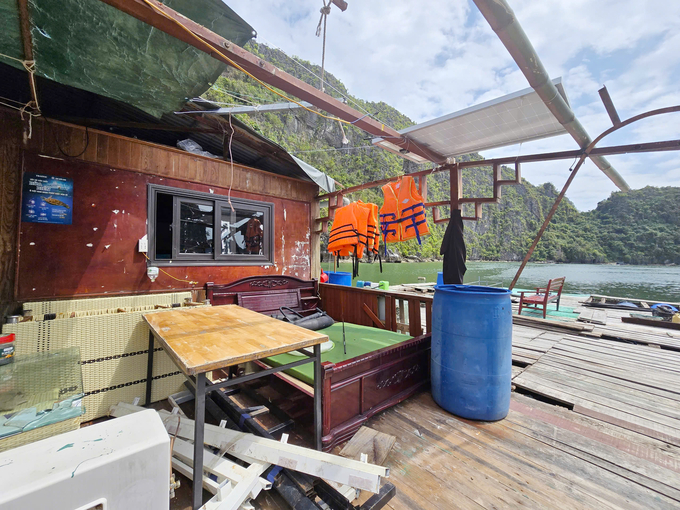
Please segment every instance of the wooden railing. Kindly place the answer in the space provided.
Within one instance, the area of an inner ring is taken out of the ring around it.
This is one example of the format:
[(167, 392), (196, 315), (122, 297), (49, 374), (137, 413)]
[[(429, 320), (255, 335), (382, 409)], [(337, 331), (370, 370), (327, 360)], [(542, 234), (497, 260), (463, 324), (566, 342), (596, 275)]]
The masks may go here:
[(432, 324), (432, 296), (411, 294), (372, 289), (352, 287), (328, 284), (319, 284), (319, 290), (323, 309), (337, 322), (341, 321), (393, 331), (400, 331), (414, 337), (431, 332)]

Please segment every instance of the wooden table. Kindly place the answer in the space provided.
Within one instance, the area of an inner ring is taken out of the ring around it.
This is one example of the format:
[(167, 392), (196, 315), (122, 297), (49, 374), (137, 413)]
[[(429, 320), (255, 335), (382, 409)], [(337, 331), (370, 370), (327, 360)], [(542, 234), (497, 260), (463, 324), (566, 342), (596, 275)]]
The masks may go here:
[[(318, 450), (322, 449), (321, 382), (321, 365), (320, 344), (328, 340), (327, 336), (314, 331), (308, 330), (235, 305), (225, 305), (148, 313), (143, 316), (150, 328), (146, 398), (147, 405), (151, 402), (151, 395), (154, 339), (158, 341), (194, 386), (195, 406), (193, 508), (197, 510), (202, 506), (202, 484), (205, 410), (205, 401), (207, 393), (311, 362), (315, 363), (314, 378), (314, 415), (315, 445)], [(301, 351), (305, 356), (301, 360), (285, 365), (229, 379), (223, 382), (207, 385), (206, 372), (293, 351)], [(313, 355), (302, 349), (313, 346)]]

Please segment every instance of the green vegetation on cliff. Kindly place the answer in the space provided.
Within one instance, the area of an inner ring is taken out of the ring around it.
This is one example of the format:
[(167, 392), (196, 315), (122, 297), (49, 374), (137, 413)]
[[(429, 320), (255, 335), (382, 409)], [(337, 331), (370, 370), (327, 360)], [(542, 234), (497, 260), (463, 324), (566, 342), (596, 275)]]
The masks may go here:
[[(568, 199), (563, 200), (531, 260), (594, 263), (600, 262), (651, 263), (680, 263), (680, 188), (661, 188), (647, 187), (641, 190), (614, 193), (594, 210), (581, 214)], [(331, 176), (344, 187), (352, 186), (424, 168), (370, 145), (372, 136), (356, 128), (326, 119), (301, 109), (292, 112), (240, 115), (239, 119), (300, 158)], [(465, 236), (470, 260), (518, 260), (523, 257), (558, 194), (553, 184), (534, 185), (523, 179), (521, 186), (504, 186), (499, 204), (484, 204), (482, 220), (466, 223)], [(262, 104), (282, 101), (279, 97), (237, 70), (228, 69), (205, 95), (206, 99), (233, 104)], [(383, 102), (368, 102), (350, 95), (340, 80), (326, 71), (325, 92), (337, 97), (346, 96), (353, 107), (398, 130), (414, 124), (408, 117)], [(307, 83), (318, 86), (320, 82), (305, 69), (320, 75), (320, 67), (300, 59), (292, 59), (279, 50), (249, 42), (247, 49)], [(430, 220), (431, 234), (420, 247), (415, 240), (389, 246), (403, 255), (414, 255), (424, 258), (437, 258), (446, 225), (434, 225)], [(492, 196), (490, 168), (467, 168), (463, 174), (464, 197)], [(428, 201), (436, 201), (448, 199), (449, 181), (448, 172), (428, 176)], [(382, 191), (377, 188), (352, 194), (349, 198), (382, 204)], [(482, 160), (477, 153), (464, 156), (463, 160)], [(509, 178), (513, 171), (504, 168), (503, 173)], [(472, 215), (473, 211), (464, 209), (463, 215)], [(343, 136), (350, 142), (343, 145)], [(449, 215), (443, 207), (443, 216)]]

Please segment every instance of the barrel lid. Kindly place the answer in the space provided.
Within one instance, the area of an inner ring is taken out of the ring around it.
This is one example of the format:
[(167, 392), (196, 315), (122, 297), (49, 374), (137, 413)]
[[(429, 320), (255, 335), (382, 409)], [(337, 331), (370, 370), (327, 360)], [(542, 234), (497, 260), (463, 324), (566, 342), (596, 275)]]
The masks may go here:
[(435, 285), (435, 291), (456, 293), (467, 294), (488, 295), (492, 294), (497, 295), (507, 295), (511, 294), (511, 290), (504, 288), (469, 285), (452, 284), (448, 285)]

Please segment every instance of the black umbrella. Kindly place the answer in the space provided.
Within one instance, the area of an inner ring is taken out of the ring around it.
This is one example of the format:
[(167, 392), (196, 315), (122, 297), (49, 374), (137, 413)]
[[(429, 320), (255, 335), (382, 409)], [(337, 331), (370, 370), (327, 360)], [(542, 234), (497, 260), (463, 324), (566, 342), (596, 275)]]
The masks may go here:
[(461, 210), (453, 209), (451, 212), (451, 217), (444, 236), (440, 250), (440, 254), (443, 255), (443, 278), (444, 284), (462, 284), (466, 268), (466, 248), (463, 233), (463, 221), (461, 215)]

